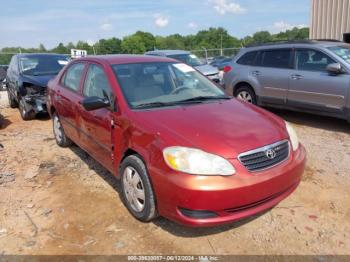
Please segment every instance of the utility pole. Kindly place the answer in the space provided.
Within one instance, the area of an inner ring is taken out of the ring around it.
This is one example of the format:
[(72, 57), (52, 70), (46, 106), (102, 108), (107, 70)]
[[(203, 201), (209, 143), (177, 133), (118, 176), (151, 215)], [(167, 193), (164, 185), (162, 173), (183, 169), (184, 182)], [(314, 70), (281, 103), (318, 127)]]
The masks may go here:
[(221, 56), (223, 56), (223, 36), (221, 32)]

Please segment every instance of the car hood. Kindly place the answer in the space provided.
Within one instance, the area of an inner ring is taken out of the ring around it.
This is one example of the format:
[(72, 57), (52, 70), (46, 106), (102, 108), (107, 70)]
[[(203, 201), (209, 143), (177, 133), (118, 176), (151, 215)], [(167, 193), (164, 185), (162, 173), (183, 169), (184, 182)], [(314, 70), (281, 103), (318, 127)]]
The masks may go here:
[(283, 120), (264, 110), (233, 99), (231, 100), (184, 106), (173, 108), (164, 108), (135, 112), (140, 120), (152, 129), (150, 132), (159, 136), (165, 144), (165, 146), (181, 146), (198, 148), (207, 152), (219, 155), (229, 159), (235, 158), (241, 153), (249, 151), (288, 138), (288, 135)]
[(202, 65), (195, 67), (195, 68), (203, 74), (206, 75), (212, 75), (217, 74), (219, 73), (218, 69), (210, 65), (206, 64), (207, 65)]
[(51, 74), (49, 75), (45, 75), (33, 76), (23, 75), (23, 82), (27, 82), (37, 86), (46, 87), (49, 80), (50, 80), (56, 76)]

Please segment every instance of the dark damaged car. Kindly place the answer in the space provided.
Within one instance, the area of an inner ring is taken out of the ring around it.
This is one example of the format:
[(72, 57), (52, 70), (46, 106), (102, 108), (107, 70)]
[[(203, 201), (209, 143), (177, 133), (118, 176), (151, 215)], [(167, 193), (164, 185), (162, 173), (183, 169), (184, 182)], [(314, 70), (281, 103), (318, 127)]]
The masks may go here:
[(68, 56), (56, 54), (17, 54), (12, 57), (7, 73), (7, 89), (10, 106), (13, 108), (19, 107), (20, 114), (23, 120), (31, 120), (39, 113), (47, 113), (46, 102), (46, 89), (48, 81), (57, 75), (60, 70), (68, 63), (69, 59)]

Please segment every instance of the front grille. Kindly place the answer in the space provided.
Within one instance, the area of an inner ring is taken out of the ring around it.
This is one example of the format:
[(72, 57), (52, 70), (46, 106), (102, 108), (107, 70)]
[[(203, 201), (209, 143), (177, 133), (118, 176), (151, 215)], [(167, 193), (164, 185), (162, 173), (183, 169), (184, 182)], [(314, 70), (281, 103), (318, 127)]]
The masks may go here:
[(284, 140), (271, 145), (260, 148), (244, 153), (240, 154), (238, 157), (239, 161), (251, 172), (255, 172), (270, 168), (279, 164), (287, 159), (288, 159), (290, 150), (289, 142), (288, 140)]

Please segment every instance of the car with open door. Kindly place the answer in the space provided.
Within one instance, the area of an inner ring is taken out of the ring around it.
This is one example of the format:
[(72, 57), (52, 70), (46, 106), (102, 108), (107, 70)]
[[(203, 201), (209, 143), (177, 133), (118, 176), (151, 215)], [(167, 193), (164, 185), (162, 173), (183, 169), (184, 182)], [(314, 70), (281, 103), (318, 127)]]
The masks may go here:
[(261, 212), (274, 206), (293, 192), (299, 184), (305, 165), (305, 151), (291, 125), (271, 113), (228, 96), (216, 85), (192, 67), (173, 59), (154, 56), (115, 55), (117, 56), (97, 56), (77, 59), (71, 62), (48, 85), (48, 109), (53, 121), (53, 131), (57, 144), (62, 147), (67, 147), (74, 143), (88, 153), (121, 181), (121, 196), (127, 208), (134, 217), (145, 222), (160, 216), (190, 226), (213, 226), (238, 220)]

